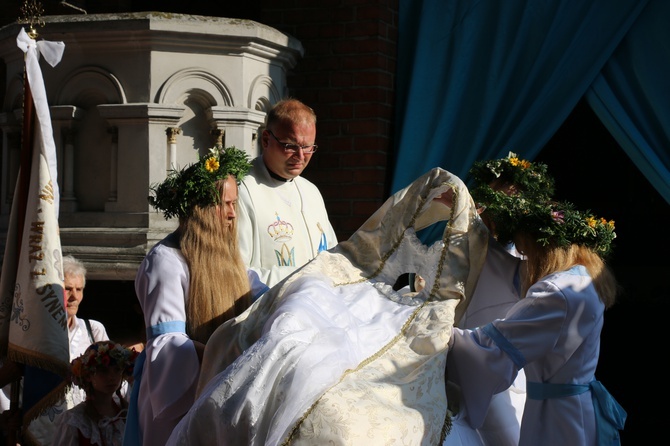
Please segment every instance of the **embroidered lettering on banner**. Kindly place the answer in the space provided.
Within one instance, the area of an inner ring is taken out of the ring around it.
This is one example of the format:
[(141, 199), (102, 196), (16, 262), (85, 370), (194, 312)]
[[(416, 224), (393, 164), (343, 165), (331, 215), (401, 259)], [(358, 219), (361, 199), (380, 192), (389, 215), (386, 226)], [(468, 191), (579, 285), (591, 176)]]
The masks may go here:
[[(30, 261), (40, 261), (44, 259), (43, 247), (44, 223), (43, 221), (39, 221), (35, 222), (32, 222), (30, 228), (31, 232), (29, 236), (29, 257)], [(37, 211), (41, 213), (41, 210)]]
[(67, 318), (63, 303), (62, 293), (57, 293), (52, 284), (48, 284), (35, 290), (38, 296), (42, 296), (40, 300), (45, 304), (45, 307), (53, 319), (55, 320), (65, 329), (67, 325)]
[(53, 204), (54, 202), (54, 190), (51, 179), (42, 189), (40, 195), (39, 193), (39, 198), (44, 201), (48, 202), (49, 204)]

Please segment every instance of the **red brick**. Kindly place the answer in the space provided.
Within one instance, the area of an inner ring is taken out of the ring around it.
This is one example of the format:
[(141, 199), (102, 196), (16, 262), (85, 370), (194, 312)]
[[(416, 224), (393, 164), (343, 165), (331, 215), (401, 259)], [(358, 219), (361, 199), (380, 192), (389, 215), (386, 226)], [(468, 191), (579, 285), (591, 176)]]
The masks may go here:
[[(354, 117), (354, 107), (349, 104), (343, 104), (341, 105), (336, 105), (331, 108), (331, 117), (337, 119), (350, 119)], [(356, 117), (359, 117), (358, 106), (356, 106)]]
[[(371, 169), (365, 169), (361, 168), (354, 171), (349, 171), (346, 169), (341, 169), (342, 172), (351, 172), (351, 175), (347, 175), (348, 178), (352, 178), (353, 181), (357, 183), (372, 183), (383, 184), (386, 179), (386, 170), (381, 168)], [(386, 161), (384, 158), (383, 160), (384, 164)]]
[(390, 73), (378, 72), (356, 72), (354, 75), (354, 79), (355, 85), (359, 86), (363, 86), (384, 87), (391, 88), (395, 85), (393, 85), (394, 76)]
[(361, 102), (382, 101), (386, 101), (388, 97), (387, 93), (384, 89), (378, 88), (359, 88), (355, 89), (342, 90), (342, 102)]
[(386, 38), (387, 32), (387, 25), (381, 22), (373, 21), (367, 21), (365, 22), (357, 21), (352, 23), (340, 24), (343, 28), (345, 37), (366, 37), (377, 36)]
[(367, 53), (371, 50), (361, 51), (361, 45), (367, 40), (359, 39), (343, 39), (334, 42), (331, 46), (331, 50), (335, 56), (340, 55)]
[(343, 56), (340, 61), (341, 68), (344, 70), (359, 71), (368, 70), (384, 70), (388, 65), (389, 58), (382, 54), (367, 54), (363, 55), (351, 55)]
[(351, 167), (370, 166), (386, 166), (387, 158), (385, 154), (369, 153), (367, 152), (357, 151), (355, 156), (351, 156), (347, 157), (342, 160), (342, 167), (345, 168)]
[(340, 72), (342, 71), (336, 73), (332, 73), (331, 78), (332, 83), (331, 84), (332, 87), (350, 87), (354, 85), (353, 80), (354, 82), (354, 73), (350, 72)]
[(357, 119), (362, 118), (373, 118), (375, 117), (393, 119), (393, 109), (389, 105), (380, 103), (364, 103), (362, 104), (356, 104), (354, 107), (354, 114)]
[(373, 152), (385, 153), (385, 154), (389, 152), (391, 139), (385, 135), (372, 135), (368, 136), (362, 135), (358, 135), (355, 139), (355, 145), (349, 145), (350, 148), (356, 151), (363, 150), (367, 150)]
[(358, 7), (356, 9), (356, 19), (362, 21), (369, 19), (376, 20), (384, 22), (389, 22), (394, 19), (393, 12), (386, 8), (382, 6), (374, 6), (367, 4), (369, 5)]
[(323, 89), (318, 92), (318, 97), (317, 101), (320, 103), (338, 103), (342, 102), (342, 96), (340, 90), (328, 89)]
[(357, 120), (349, 122), (346, 127), (348, 134), (357, 135), (366, 135), (375, 134), (386, 135), (389, 126), (378, 120), (372, 120), (369, 119), (365, 120)]
[(274, 0), (271, 5), (275, 9), (262, 8), (264, 23), (295, 36), (305, 48), (305, 57), (288, 73), (288, 84), (291, 94), (303, 100), (314, 108), (318, 117), (317, 143), (321, 146), (305, 173), (321, 189), (333, 224), (341, 240), (346, 240), (383, 203), (386, 183), (388, 158), (393, 146), (392, 134), (394, 91), (398, 13), (398, 0)]

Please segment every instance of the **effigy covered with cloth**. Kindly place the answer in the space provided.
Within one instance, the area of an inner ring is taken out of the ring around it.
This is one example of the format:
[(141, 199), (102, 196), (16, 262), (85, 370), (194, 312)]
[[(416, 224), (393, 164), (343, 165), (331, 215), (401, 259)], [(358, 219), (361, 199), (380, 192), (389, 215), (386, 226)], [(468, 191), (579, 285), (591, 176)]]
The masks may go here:
[[(169, 445), (247, 444), (252, 445), (360, 445), (396, 443), (422, 445), (442, 444), (450, 425), (445, 388), (445, 365), (452, 326), (463, 312), (482, 268), (489, 235), (462, 180), (444, 169), (434, 168), (389, 198), (348, 240), (323, 253), (269, 290), (243, 314), (224, 323), (207, 342), (196, 402), (172, 434)], [(399, 275), (410, 272), (425, 279), (425, 287), (417, 292), (403, 293), (392, 288)], [(415, 232), (444, 220), (448, 221), (441, 239), (428, 246), (421, 242)], [(437, 198), (454, 193), (450, 208)]]

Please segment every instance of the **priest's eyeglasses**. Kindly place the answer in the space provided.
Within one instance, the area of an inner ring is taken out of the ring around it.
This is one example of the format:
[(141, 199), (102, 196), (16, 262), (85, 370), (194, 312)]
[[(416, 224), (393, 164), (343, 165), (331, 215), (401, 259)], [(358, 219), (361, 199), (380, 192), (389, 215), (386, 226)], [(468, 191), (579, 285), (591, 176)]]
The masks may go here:
[(274, 135), (272, 131), (268, 129), (268, 133), (276, 140), (278, 144), (284, 148), (285, 153), (297, 154), (300, 149), (302, 149), (304, 155), (315, 153), (317, 151), (318, 145), (315, 144), (303, 146), (291, 143), (286, 143), (281, 141)]

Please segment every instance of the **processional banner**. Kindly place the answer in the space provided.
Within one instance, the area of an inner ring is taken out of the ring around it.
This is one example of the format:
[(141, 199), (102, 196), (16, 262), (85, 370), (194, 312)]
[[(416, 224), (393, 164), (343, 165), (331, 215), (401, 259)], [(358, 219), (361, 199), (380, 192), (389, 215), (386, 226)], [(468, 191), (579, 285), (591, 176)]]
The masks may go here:
[[(46, 91), (39, 63), (40, 53), (52, 67), (59, 62), (64, 49), (63, 42), (34, 41), (22, 28), (16, 43), (25, 54), (25, 76), (24, 93), (33, 99), (24, 105), (24, 129), (22, 150), (31, 150), (31, 163), (22, 166), (14, 193), (0, 281), (0, 358), (23, 365), (24, 370), (21, 400), (24, 432), (24, 444), (31, 444), (30, 422), (36, 418), (46, 409), (62, 398), (65, 391), (65, 379), (69, 366), (69, 347), (67, 327), (67, 314), (65, 310), (61, 247), (58, 222), (59, 192), (57, 180), (56, 152)], [(33, 114), (35, 118), (34, 125), (25, 125)]]

